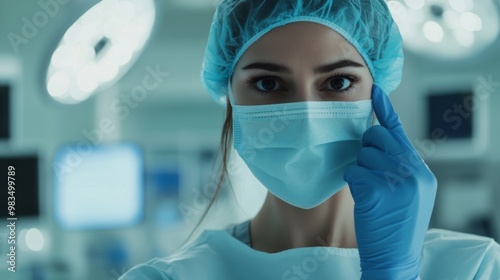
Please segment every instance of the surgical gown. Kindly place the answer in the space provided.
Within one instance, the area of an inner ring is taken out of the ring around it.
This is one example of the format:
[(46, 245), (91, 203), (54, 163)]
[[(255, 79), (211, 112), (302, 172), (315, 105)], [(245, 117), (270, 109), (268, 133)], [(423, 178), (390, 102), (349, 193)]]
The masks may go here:
[[(274, 280), (335, 279), (360, 279), (360, 261), (357, 249), (349, 248), (323, 247), (311, 247), (295, 248), (276, 253), (267, 253), (255, 250), (250, 247), (250, 241), (248, 229), (249, 220), (225, 230), (206, 230), (192, 243), (167, 258), (155, 258), (145, 263), (137, 265), (121, 276), (119, 280), (157, 279), (174, 280), (189, 280), (193, 279), (214, 280), (258, 280), (270, 279)], [(441, 280), (464, 280), (468, 279), (495, 280), (500, 280), (500, 245), (491, 238), (439, 229), (429, 229), (423, 245), (420, 275), (422, 280), (432, 279)]]

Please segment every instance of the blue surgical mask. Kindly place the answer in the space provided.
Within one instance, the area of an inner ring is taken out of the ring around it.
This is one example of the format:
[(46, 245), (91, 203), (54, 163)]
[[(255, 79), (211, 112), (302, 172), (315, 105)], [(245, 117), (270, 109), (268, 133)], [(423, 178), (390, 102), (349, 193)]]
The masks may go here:
[(326, 101), (311, 101), (262, 105), (236, 105), (234, 101), (231, 86), (229, 82), (229, 94), (232, 107), (233, 127), (233, 144), (235, 149), (254, 175), (271, 193), (287, 203), (300, 208), (309, 209), (319, 205), (346, 186), (343, 176), (347, 167), (355, 163), (361, 146), (362, 135), (372, 124), (372, 105), (371, 100), (348, 102)]

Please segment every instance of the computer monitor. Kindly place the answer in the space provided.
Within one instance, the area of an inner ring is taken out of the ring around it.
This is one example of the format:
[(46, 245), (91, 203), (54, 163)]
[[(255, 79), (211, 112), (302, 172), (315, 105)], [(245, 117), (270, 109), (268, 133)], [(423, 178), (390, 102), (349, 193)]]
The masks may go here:
[(436, 138), (440, 133), (448, 139), (457, 139), (470, 140), (473, 136), (473, 119), (475, 118), (476, 112), (472, 109), (476, 106), (473, 93), (472, 91), (466, 90), (467, 91), (453, 92), (432, 92), (428, 97), (428, 108), (429, 112), (428, 116), (427, 133), (427, 138), (429, 139)]
[(10, 137), (10, 86), (7, 84), (0, 84), (0, 141), (3, 140), (8, 140)]
[(96, 145), (84, 141), (79, 143), (61, 146), (53, 160), (54, 180), (54, 197), (55, 217), (57, 222), (62, 228), (70, 230), (107, 229), (131, 226), (140, 222), (143, 216), (144, 201), (144, 162), (142, 150), (136, 144), (126, 143), (120, 143)]
[(488, 77), (478, 76), (471, 77), (467, 76), (450, 78), (445, 76), (440, 76), (430, 81), (425, 81), (427, 97), (423, 105), (422, 111), (427, 116), (422, 133), (415, 144), (424, 157), (429, 160), (466, 160), (483, 158), (488, 148), (488, 138), (490, 124), (489, 115), (492, 92)]
[[(3, 207), (0, 212), (0, 218), (25, 217), (38, 217), (40, 212), (39, 201), (39, 159), (37, 154), (28, 154), (10, 153), (8, 154), (0, 153), (0, 180), (2, 180), (3, 189), (0, 192), (0, 200)], [(14, 201), (13, 212), (9, 211), (7, 206), (9, 201)], [(8, 189), (9, 181), (14, 183), (9, 185), (14, 188)], [(13, 199), (8, 197), (14, 197)]]

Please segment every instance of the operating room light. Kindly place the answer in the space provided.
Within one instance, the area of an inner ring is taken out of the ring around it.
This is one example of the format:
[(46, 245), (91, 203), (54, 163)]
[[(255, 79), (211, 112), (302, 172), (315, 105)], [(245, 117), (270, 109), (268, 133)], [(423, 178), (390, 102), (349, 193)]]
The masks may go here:
[(455, 11), (460, 13), (469, 10), (473, 9), (474, 5), (473, 0), (449, 0), (449, 3), (450, 5)]
[(74, 104), (85, 100), (97, 92), (109, 87), (124, 75), (136, 60), (144, 47), (152, 32), (155, 19), (155, 5), (154, 0), (102, 0), (87, 11), (67, 29), (51, 57), (45, 80), (48, 93), (53, 99), (66, 104)]
[(469, 12), (465, 12), (460, 15), (460, 21), (464, 30), (475, 32), (473, 31), (480, 31), (482, 28), (482, 22), (481, 18), (477, 15), (473, 13)]
[(443, 12), (443, 19), (445, 24), (450, 28), (455, 30), (459, 29), (460, 20), (460, 16), (457, 12), (450, 10)]
[(498, 37), (499, 29), (499, 20), (498, 7), (490, 0), (475, 2), (471, 0), (392, 0), (386, 2), (402, 34), (405, 48), (418, 54), (435, 58), (446, 59), (453, 59), (470, 57), (481, 52), (493, 44)]
[(465, 47), (469, 47), (473, 45), (475, 39), (474, 38), (474, 34), (471, 32), (470, 32), (463, 30), (457, 30), (453, 34), (457, 42), (461, 45)]
[(412, 9), (416, 10), (421, 9), (424, 7), (425, 3), (425, 1), (423, 0), (405, 0), (406, 5)]
[(173, 4), (179, 7), (191, 9), (203, 9), (207, 8), (214, 7), (221, 1), (219, 0), (171, 0)]
[(433, 21), (427, 21), (423, 26), (423, 31), (425, 36), (429, 41), (434, 42), (441, 42), (443, 38), (443, 30), (439, 24)]
[(396, 22), (406, 20), (406, 19), (408, 15), (407, 8), (401, 3), (397, 1), (388, 1), (387, 4), (389, 7), (392, 13), (392, 15), (394, 19)]

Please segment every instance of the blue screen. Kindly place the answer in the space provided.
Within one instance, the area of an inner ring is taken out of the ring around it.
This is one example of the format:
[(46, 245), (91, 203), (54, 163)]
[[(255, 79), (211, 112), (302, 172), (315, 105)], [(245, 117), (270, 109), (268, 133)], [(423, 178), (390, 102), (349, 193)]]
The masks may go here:
[(60, 226), (67, 229), (99, 229), (124, 227), (136, 224), (142, 220), (144, 204), (144, 163), (142, 151), (138, 146), (129, 143), (119, 144), (91, 145), (86, 141), (87, 145), (81, 143), (62, 147), (57, 152), (54, 158), (53, 166), (54, 172), (55, 198), (54, 202), (56, 219)]

